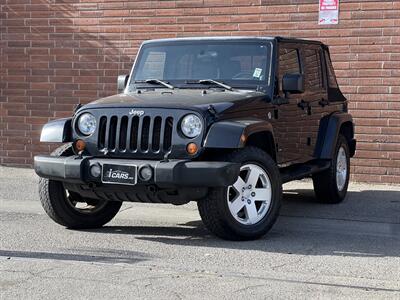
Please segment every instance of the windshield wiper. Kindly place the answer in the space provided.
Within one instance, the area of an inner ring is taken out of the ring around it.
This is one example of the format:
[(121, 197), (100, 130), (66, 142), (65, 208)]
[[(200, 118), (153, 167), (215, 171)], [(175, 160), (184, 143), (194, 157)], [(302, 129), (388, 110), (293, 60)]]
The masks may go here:
[(232, 88), (231, 86), (219, 81), (212, 79), (202, 79), (198, 81), (198, 83), (205, 84), (209, 83), (213, 83), (220, 86), (221, 87), (225, 88), (224, 89), (232, 91), (233, 90), (233, 86)]
[(221, 82), (211, 79), (201, 79), (203, 80), (199, 80), (198, 83), (203, 84), (207, 84), (212, 83), (222, 87), (228, 90), (232, 91), (233, 89), (232, 87)]
[(162, 85), (170, 89), (174, 89), (174, 86), (173, 86), (166, 82), (158, 79), (148, 79), (144, 80), (135, 80), (134, 83), (142, 83), (157, 84)]

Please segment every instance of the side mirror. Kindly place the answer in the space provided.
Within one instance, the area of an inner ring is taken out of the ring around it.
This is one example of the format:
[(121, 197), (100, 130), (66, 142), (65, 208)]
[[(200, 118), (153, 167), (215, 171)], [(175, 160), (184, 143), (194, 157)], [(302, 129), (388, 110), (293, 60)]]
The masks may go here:
[(127, 85), (129, 77), (129, 75), (119, 75), (117, 81), (117, 87), (118, 93), (122, 93)]
[(283, 76), (282, 83), (282, 89), (285, 94), (288, 93), (303, 93), (304, 91), (304, 75), (302, 74), (286, 74)]

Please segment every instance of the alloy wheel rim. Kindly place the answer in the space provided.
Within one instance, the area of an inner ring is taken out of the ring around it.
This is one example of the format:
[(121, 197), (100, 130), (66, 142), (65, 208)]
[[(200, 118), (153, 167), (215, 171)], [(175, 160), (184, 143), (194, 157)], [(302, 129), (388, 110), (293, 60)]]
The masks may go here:
[(80, 213), (87, 214), (93, 214), (97, 212), (103, 208), (106, 204), (106, 201), (102, 201), (98, 200), (98, 201), (93, 200), (92, 202), (77, 201), (77, 199), (74, 199), (73, 195), (66, 189), (65, 190), (65, 196), (67, 204), (71, 207), (76, 211)]
[(338, 190), (341, 191), (344, 189), (346, 183), (348, 170), (347, 165), (347, 159), (345, 149), (342, 147), (340, 147), (338, 152), (336, 164), (336, 182)]
[(240, 169), (240, 174), (236, 182), (232, 185), (228, 187), (227, 194), (227, 201), (229, 210), (232, 216), (240, 223), (246, 225), (253, 225), (261, 221), (269, 211), (271, 204), (272, 196), (271, 181), (266, 171), (258, 165), (251, 163), (243, 165)]

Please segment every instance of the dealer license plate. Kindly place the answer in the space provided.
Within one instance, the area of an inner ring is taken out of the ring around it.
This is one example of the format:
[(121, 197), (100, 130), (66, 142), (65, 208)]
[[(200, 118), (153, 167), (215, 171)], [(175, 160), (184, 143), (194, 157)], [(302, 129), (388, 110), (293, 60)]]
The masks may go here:
[(137, 165), (124, 165), (108, 164), (104, 164), (102, 170), (102, 182), (105, 183), (119, 184), (128, 185), (135, 185), (137, 182)]

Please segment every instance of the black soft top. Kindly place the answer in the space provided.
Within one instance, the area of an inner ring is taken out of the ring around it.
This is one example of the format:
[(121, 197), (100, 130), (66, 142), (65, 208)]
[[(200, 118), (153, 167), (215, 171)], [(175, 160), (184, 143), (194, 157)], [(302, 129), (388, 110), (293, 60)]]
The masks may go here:
[(181, 42), (194, 41), (192, 42), (201, 41), (272, 41), (289, 43), (291, 42), (295, 43), (310, 44), (320, 45), (327, 49), (327, 46), (321, 42), (316, 40), (310, 40), (287, 37), (275, 36), (274, 37), (268, 36), (264, 37), (252, 36), (219, 36), (217, 37), (192, 37), (172, 38), (156, 39), (144, 41), (143, 44), (156, 43), (169, 42), (167, 43), (176, 42)]

